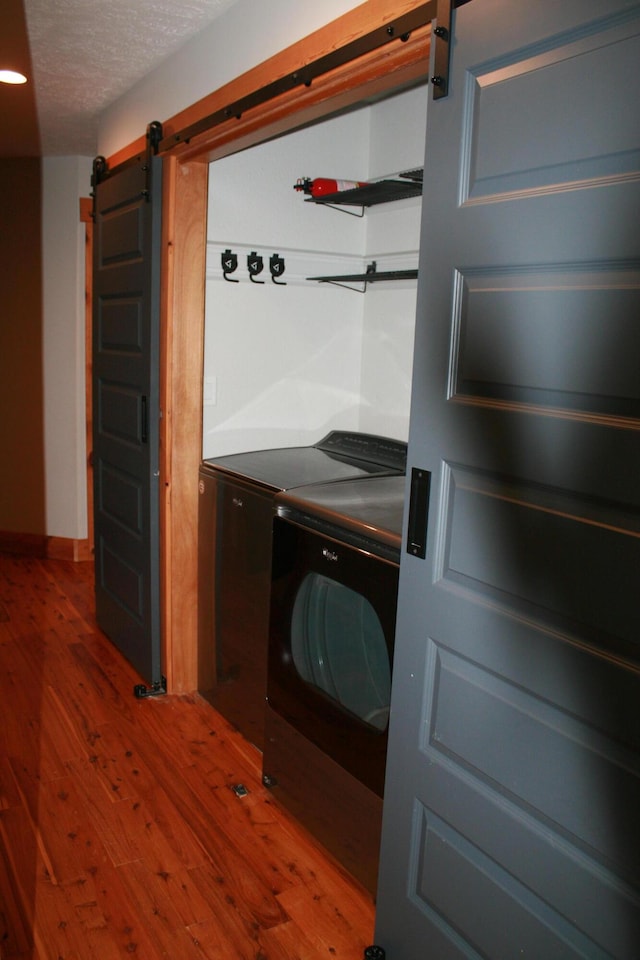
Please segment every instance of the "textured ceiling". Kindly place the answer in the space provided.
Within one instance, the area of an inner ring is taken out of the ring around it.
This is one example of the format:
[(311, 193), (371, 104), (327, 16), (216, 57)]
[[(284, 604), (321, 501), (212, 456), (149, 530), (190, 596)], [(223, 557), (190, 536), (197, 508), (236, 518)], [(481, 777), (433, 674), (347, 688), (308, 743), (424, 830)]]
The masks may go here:
[(103, 110), (191, 37), (209, 24), (238, 0), (23, 0), (34, 76), (42, 155), (95, 155), (97, 151), (97, 133), (98, 117)]

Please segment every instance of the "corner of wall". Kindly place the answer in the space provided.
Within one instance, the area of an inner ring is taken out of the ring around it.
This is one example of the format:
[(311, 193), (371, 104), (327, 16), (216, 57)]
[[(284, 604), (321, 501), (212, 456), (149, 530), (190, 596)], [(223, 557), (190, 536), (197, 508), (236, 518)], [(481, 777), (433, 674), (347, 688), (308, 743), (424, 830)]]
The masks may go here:
[(67, 157), (46, 157), (43, 161), (43, 201), (42, 224), (43, 256), (43, 348), (46, 486), (46, 534), (55, 537), (81, 539), (87, 536), (85, 409), (85, 311), (84, 228), (79, 219), (78, 204), (81, 196), (86, 196), (90, 189), (91, 158), (71, 156)]

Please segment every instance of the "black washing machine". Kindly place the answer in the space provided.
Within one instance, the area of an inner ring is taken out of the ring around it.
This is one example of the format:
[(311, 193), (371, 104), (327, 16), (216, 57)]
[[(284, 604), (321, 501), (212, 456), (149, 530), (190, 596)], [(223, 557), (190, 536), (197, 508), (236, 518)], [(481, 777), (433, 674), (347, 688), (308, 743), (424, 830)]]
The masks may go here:
[(314, 483), (404, 473), (406, 465), (406, 444), (401, 441), (357, 432), (333, 431), (316, 445), (263, 450), (234, 454), (202, 462), (199, 475), (198, 690), (258, 748), (263, 749), (267, 664), (267, 643), (274, 498), (280, 492)]
[(405, 481), (404, 476), (388, 476), (311, 486), (278, 495), (275, 501), (266, 719), (263, 764), (265, 786), (374, 894), (376, 887), (386, 755)]

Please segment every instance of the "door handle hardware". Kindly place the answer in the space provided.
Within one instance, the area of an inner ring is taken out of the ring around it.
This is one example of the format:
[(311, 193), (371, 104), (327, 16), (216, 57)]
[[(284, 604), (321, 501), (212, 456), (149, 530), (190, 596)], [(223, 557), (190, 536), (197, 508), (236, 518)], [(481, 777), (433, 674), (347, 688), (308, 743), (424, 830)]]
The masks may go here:
[(424, 559), (426, 554), (426, 543), (428, 508), (431, 476), (430, 472), (419, 468), (412, 468), (407, 539), (406, 551), (414, 556)]
[(148, 443), (148, 420), (147, 397), (142, 395), (141, 400), (141, 443)]

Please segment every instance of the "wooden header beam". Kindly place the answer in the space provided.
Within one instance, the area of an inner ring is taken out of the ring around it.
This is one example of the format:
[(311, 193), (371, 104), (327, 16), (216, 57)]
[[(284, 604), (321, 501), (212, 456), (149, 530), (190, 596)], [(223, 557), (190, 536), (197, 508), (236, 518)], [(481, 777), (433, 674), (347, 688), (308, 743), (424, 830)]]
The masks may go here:
[[(236, 78), (162, 123), (163, 137), (159, 148), (162, 152), (176, 154), (180, 160), (193, 159), (211, 160), (327, 115), (346, 106), (424, 81), (428, 74), (431, 11), (436, 0), (369, 0)], [(142, 136), (108, 158), (108, 167), (112, 168), (146, 151), (146, 137)], [(255, 133), (265, 127), (262, 136)]]

